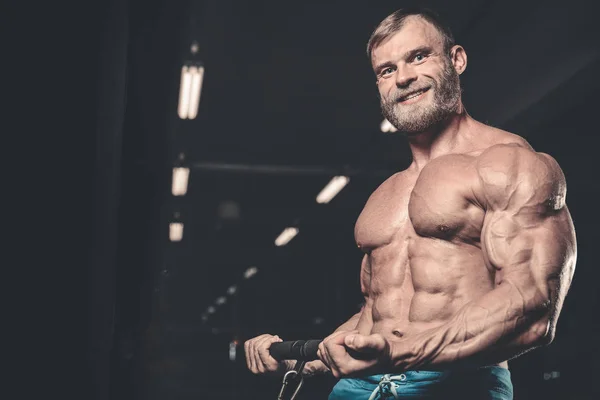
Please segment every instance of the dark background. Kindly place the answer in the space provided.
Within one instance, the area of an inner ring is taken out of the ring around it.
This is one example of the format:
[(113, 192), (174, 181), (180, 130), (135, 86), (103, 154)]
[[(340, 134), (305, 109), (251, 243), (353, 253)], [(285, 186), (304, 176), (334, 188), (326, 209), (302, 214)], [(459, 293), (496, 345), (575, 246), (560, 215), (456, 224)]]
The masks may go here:
[[(594, 399), (600, 394), (595, 378), (599, 375), (597, 267), (593, 251), (598, 228), (597, 127), (600, 54), (597, 19), (592, 1), (416, 1), (342, 2), (108, 0), (19, 6), (4, 14), (9, 28), (4, 63), (12, 68), (4, 74), (4, 124), (8, 165), (5, 196), (15, 204), (6, 207), (5, 233), (18, 240), (7, 248), (6, 272), (18, 272), (19, 277), (5, 279), (16, 323), (6, 325), (19, 344), (7, 346), (15, 356), (12, 370), (25, 373), (21, 391), (77, 399), (193, 399), (276, 398), (280, 379), (252, 376), (246, 369), (241, 342), (262, 332), (278, 334), (285, 339), (322, 338), (355, 312), (360, 299), (358, 276), (361, 255), (353, 241), (353, 224), (368, 196), (387, 176), (407, 166), (411, 159), (402, 136), (382, 134), (376, 87), (364, 47), (372, 30), (387, 14), (407, 4), (430, 5), (446, 19), (468, 54), (469, 65), (462, 78), (465, 106), (473, 118), (524, 136), (538, 150), (552, 154), (562, 166), (568, 180), (568, 201), (577, 231), (579, 254), (574, 281), (564, 306), (554, 343), (511, 362), (516, 399)], [(179, 75), (194, 40), (206, 69), (198, 118), (191, 121), (177, 119)], [(317, 205), (314, 197), (333, 175), (350, 174), (350, 183), (329, 205)], [(179, 165), (191, 168), (188, 192), (183, 198), (171, 196), (171, 170)], [(324, 399), (335, 381), (323, 376), (307, 381), (300, 398)], [(204, 322), (201, 315), (234, 283), (239, 291)], [(280, 249), (272, 242), (284, 227), (298, 226), (300, 235)], [(168, 237), (168, 223), (185, 222), (183, 241), (173, 244)], [(237, 361), (228, 360), (229, 342), (239, 340)], [(240, 212), (230, 219), (220, 211), (228, 201)], [(249, 266), (256, 266), (259, 274), (246, 281), (242, 275)], [(557, 379), (543, 379), (552, 370), (561, 373)]]

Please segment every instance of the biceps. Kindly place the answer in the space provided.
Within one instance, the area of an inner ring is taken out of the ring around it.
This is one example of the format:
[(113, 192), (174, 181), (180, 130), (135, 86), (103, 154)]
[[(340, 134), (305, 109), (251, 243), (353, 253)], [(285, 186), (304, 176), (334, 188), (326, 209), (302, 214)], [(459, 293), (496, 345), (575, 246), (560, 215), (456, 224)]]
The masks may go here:
[(487, 262), (499, 271), (503, 279), (510, 279), (512, 283), (519, 286), (524, 291), (533, 290), (541, 293), (544, 298), (550, 300), (562, 297), (570, 283), (574, 269), (576, 252), (574, 231), (568, 210), (565, 208), (558, 213), (533, 220), (524, 221), (516, 219), (506, 212), (500, 213), (493, 213), (485, 224), (482, 234), (482, 241), (484, 252)]

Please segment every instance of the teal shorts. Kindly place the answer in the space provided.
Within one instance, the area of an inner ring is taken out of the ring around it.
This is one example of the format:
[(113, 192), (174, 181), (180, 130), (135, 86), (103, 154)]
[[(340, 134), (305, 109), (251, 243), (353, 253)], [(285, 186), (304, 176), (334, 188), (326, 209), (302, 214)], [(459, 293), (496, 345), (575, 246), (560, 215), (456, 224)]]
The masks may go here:
[(348, 378), (340, 379), (333, 389), (328, 400), (368, 400), (391, 399), (439, 399), (508, 400), (513, 399), (513, 388), (509, 371), (501, 367), (494, 366), (474, 369), (450, 371), (409, 371), (399, 374), (374, 375), (364, 378)]

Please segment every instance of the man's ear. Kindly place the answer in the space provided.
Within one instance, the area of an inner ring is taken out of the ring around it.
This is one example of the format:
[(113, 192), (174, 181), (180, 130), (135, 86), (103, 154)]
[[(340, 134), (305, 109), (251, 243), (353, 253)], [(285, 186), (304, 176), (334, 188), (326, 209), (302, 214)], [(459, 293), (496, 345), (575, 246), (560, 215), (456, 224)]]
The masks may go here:
[(452, 46), (450, 53), (450, 58), (453, 65), (455, 69), (459, 75), (463, 73), (467, 66), (467, 56), (465, 51), (463, 47), (459, 45)]

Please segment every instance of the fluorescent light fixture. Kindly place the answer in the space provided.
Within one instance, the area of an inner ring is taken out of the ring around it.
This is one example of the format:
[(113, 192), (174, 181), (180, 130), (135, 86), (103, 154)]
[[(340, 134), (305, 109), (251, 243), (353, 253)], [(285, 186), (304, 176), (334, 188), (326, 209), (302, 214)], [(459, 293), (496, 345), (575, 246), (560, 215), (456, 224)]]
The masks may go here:
[(244, 276), (247, 280), (248, 279), (255, 275), (258, 271), (259, 270), (255, 267), (250, 267), (244, 272)]
[(182, 240), (183, 234), (183, 232), (184, 224), (179, 222), (169, 223), (169, 237), (172, 242), (177, 242)]
[(216, 310), (214, 306), (209, 306), (207, 309), (207, 313), (209, 314), (213, 314)]
[(229, 287), (227, 291), (228, 294), (231, 295), (235, 294), (237, 290), (237, 287), (234, 285), (233, 285)]
[(218, 298), (217, 298), (215, 302), (217, 305), (221, 305), (225, 304), (227, 300), (226, 297), (222, 296)]
[(184, 168), (180, 167), (178, 168), (173, 168), (172, 183), (172, 194), (175, 196), (184, 196), (187, 192), (188, 180), (190, 171), (189, 168)]
[(231, 361), (235, 361), (236, 359), (236, 353), (237, 345), (235, 341), (231, 341), (229, 345), (229, 360)]
[(391, 132), (395, 132), (398, 130), (386, 119), (384, 119), (380, 125), (380, 127), (381, 131), (385, 133)]
[(187, 119), (189, 111), (190, 96), (192, 76), (190, 72), (188, 66), (183, 66), (181, 71), (180, 92), (179, 97), (178, 114), (181, 119)]
[(182, 67), (181, 75), (178, 114), (181, 119), (193, 119), (197, 116), (204, 73), (204, 66), (186, 66), (188, 65)]
[(343, 188), (343, 187), (347, 185), (349, 181), (349, 177), (343, 176), (335, 176), (321, 191), (316, 198), (317, 203), (324, 204), (329, 203)]
[(275, 243), (276, 246), (283, 246), (285, 245), (295, 237), (298, 233), (298, 228), (293, 227), (289, 227), (284, 229), (280, 235), (276, 238)]

